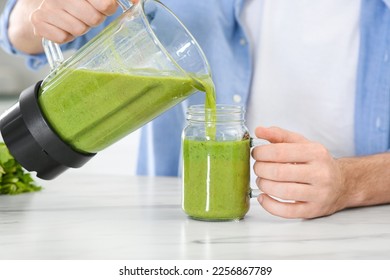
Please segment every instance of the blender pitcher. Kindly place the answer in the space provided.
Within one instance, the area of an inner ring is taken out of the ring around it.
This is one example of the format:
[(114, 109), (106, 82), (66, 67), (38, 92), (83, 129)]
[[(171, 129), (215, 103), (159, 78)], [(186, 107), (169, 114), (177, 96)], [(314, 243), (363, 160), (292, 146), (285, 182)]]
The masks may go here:
[(52, 70), (43, 82), (39, 82), (21, 93), (18, 103), (6, 111), (0, 118), (0, 127), (4, 141), (11, 153), (20, 164), (29, 171), (36, 171), (38, 177), (45, 179), (54, 178), (70, 167), (80, 167), (97, 153), (145, 124), (198, 90), (205, 91), (211, 85), (210, 69), (206, 58), (194, 38), (170, 10), (157, 0), (142, 0), (132, 6), (127, 0), (121, 0), (117, 2), (125, 12), (68, 59), (63, 61), (61, 50), (57, 44), (43, 39), (44, 50)]

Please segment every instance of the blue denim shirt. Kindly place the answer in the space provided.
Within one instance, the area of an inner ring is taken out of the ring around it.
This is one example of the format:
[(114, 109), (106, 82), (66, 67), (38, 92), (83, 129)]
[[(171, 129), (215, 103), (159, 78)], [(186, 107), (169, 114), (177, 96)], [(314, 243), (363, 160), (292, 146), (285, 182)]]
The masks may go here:
[[(388, 151), (390, 138), (390, 0), (362, 0), (361, 17), (361, 36), (355, 104), (355, 139), (356, 155), (364, 155)], [(233, 95), (241, 95), (241, 105), (245, 106), (248, 100), (249, 91), (252, 73), (252, 61), (244, 30), (239, 16), (244, 0), (235, 0), (213, 1), (205, 0), (189, 1), (165, 0), (164, 2), (182, 21), (198, 41), (205, 53), (209, 61), (217, 93), (217, 103), (233, 104)], [(173, 108), (142, 128), (137, 173), (141, 175), (152, 175), (177, 176), (180, 172), (180, 151), (181, 133), (185, 123), (185, 108), (192, 104), (199, 104), (204, 102), (204, 93), (196, 93), (187, 100)], [(46, 63), (45, 55), (30, 56), (16, 51), (9, 42), (6, 32), (9, 14), (17, 0), (9, 0), (0, 21), (0, 44), (8, 52), (25, 56), (29, 67), (36, 68)], [(62, 45), (63, 49), (79, 48), (105, 27), (102, 25), (91, 30), (86, 34), (70, 43)], [(121, 12), (107, 19), (105, 26)]]

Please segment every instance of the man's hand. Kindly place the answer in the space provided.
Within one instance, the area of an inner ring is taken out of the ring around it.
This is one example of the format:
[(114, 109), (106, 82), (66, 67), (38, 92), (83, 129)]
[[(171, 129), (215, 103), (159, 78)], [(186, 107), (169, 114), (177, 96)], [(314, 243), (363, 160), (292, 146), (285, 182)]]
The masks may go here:
[(92, 27), (96, 26), (103, 22), (107, 16), (113, 14), (119, 6), (115, 0), (22, 0), (18, 0), (10, 15), (8, 33), (9, 38), (13, 46), (20, 51), (30, 54), (40, 53), (43, 51), (42, 42), (42, 37), (58, 43), (63, 43), (68, 42), (88, 31)]
[(114, 0), (69, 0), (65, 1), (61, 0), (43, 0), (39, 7), (31, 13), (30, 19), (33, 26), (33, 31), (36, 36), (42, 37), (53, 41), (57, 43), (66, 43), (87, 32), (91, 27), (95, 27), (103, 22), (107, 16), (112, 15), (117, 10), (118, 6), (117, 2)]
[[(252, 152), (252, 156), (256, 161), (254, 165), (254, 170), (257, 177), (257, 185), (263, 193), (258, 198), (261, 205), (272, 214), (287, 218), (311, 218), (329, 215), (348, 207), (352, 207), (377, 204), (390, 202), (390, 153), (364, 158), (334, 159), (323, 145), (310, 141), (298, 134), (275, 127), (269, 128), (258, 127), (255, 132), (256, 137), (268, 140), (272, 144), (255, 147)], [(370, 172), (362, 162), (371, 162), (369, 169), (373, 169), (373, 173), (366, 179), (358, 179), (360, 173)], [(369, 203), (365, 202), (368, 194), (375, 197)], [(375, 178), (380, 178), (377, 182)]]

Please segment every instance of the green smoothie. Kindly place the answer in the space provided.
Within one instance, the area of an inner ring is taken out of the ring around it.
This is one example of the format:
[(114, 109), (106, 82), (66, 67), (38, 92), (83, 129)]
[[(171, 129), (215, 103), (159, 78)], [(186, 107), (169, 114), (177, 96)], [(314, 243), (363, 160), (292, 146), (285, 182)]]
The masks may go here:
[(250, 153), (249, 140), (220, 142), (216, 141), (200, 141), (184, 139), (183, 144), (183, 159), (184, 163), (183, 180), (184, 187), (183, 192), (183, 209), (189, 216), (197, 219), (212, 220), (225, 220), (242, 219), (249, 209), (250, 175), (249, 164)]
[[(39, 97), (39, 103), (44, 115), (51, 126), (63, 140), (76, 150), (89, 153), (95, 153), (105, 148), (153, 119), (171, 107), (182, 101), (197, 90), (213, 90), (207, 95), (214, 96), (214, 107), (215, 103), (214, 88), (210, 77), (200, 78), (195, 82), (192, 78), (185, 76), (177, 76), (172, 73), (162, 73), (147, 69), (140, 73), (127, 74), (103, 72), (79, 69), (69, 69), (57, 75), (48, 84), (44, 86)], [(212, 104), (213, 97), (210, 98)]]

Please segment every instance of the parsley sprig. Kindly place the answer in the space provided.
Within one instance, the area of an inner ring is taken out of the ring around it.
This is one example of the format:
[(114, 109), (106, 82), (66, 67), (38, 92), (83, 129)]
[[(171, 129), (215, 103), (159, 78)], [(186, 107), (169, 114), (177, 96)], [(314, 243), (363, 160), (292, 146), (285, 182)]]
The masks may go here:
[(41, 187), (36, 185), (30, 174), (23, 169), (21, 165), (17, 162), (9, 152), (5, 144), (0, 142), (0, 195), (10, 194), (14, 195), (27, 192), (33, 192), (41, 190)]

